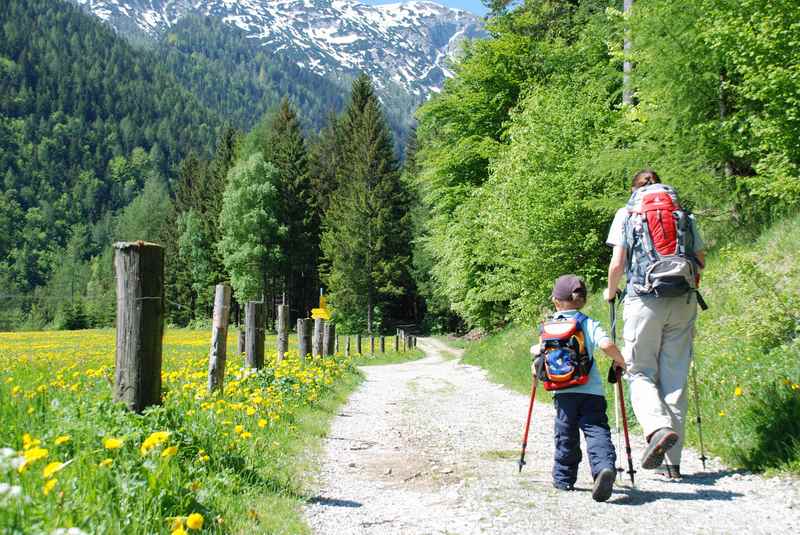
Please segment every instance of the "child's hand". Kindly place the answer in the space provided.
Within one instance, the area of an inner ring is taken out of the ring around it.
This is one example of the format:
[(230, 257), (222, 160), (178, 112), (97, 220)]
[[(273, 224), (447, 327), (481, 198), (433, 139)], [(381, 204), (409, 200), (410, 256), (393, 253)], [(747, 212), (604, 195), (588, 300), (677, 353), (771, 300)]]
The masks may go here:
[(535, 356), (537, 356), (541, 353), (541, 349), (540, 344), (533, 344), (530, 349), (530, 353)]

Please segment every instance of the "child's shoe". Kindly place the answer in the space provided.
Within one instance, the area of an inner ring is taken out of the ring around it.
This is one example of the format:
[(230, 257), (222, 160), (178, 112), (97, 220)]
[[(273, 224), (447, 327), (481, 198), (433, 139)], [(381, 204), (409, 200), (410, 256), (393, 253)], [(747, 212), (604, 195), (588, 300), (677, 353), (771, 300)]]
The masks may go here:
[(604, 468), (596, 476), (592, 492), (592, 497), (595, 501), (602, 502), (606, 501), (611, 497), (614, 482), (616, 478), (616, 470), (609, 468)]

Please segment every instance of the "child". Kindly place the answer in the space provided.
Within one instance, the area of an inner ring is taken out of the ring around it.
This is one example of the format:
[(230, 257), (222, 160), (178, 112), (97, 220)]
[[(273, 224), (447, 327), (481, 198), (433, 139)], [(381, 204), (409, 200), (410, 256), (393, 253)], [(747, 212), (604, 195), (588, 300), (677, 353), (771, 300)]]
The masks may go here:
[[(606, 403), (602, 381), (596, 363), (592, 363), (588, 376), (583, 378), (586, 383), (555, 390), (554, 403), (556, 409), (555, 430), (555, 455), (553, 471), (553, 486), (560, 490), (573, 490), (581, 457), (579, 434), (579, 429), (583, 431), (587, 446), (589, 460), (594, 481), (592, 496), (598, 502), (606, 501), (611, 495), (616, 473), (615, 464), (616, 458), (606, 414)], [(553, 319), (574, 319), (579, 322), (584, 340), (585, 350), (593, 359), (594, 350), (599, 347), (614, 360), (614, 365), (624, 369), (624, 359), (618, 348), (610, 339), (598, 322), (577, 312), (586, 305), (586, 287), (582, 279), (574, 275), (563, 275), (556, 280), (552, 294), (552, 301), (556, 309)], [(531, 353), (536, 356), (532, 369), (542, 365), (540, 354), (545, 349), (538, 344), (531, 347)]]

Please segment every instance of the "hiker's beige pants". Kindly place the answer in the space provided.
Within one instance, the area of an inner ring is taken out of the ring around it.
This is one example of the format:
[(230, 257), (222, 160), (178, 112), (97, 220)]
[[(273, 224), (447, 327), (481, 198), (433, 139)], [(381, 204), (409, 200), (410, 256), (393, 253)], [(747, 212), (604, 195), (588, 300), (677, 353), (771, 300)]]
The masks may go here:
[(629, 296), (624, 300), (624, 347), (623, 352), (626, 362), (632, 403), (635, 414), (646, 436), (663, 427), (670, 427), (678, 433), (679, 441), (666, 453), (666, 463), (680, 465), (684, 436), (684, 422), (688, 403), (687, 382), (692, 355), (692, 349), (697, 308), (696, 295), (692, 293), (681, 297), (664, 298)]

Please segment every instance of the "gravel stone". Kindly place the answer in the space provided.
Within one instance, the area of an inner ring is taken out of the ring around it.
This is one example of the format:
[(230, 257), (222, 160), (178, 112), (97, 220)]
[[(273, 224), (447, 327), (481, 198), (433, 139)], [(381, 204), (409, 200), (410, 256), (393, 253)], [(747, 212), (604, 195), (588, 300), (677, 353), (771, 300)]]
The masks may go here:
[(519, 474), (517, 464), (528, 398), (490, 382), (482, 369), (460, 363), (456, 352), (436, 340), (419, 338), (418, 347), (426, 352), (426, 358), (405, 364), (362, 367), (367, 379), (353, 394), (341, 414), (334, 419), (319, 462), (321, 469), (304, 512), (314, 534), (373, 534), (428, 534), (633, 533), (652, 535), (659, 533), (796, 533), (799, 519), (796, 508), (800, 500), (800, 480), (785, 477), (771, 478), (734, 471), (712, 458), (703, 472), (698, 453), (686, 448), (681, 466), (683, 481), (668, 481), (650, 471), (641, 470), (638, 461), (645, 444), (642, 437), (632, 437), (637, 487), (631, 488), (627, 474), (617, 479), (611, 499), (601, 504), (591, 499), (592, 483), (585, 452), (575, 492), (558, 491), (551, 486), (554, 411), (550, 404), (535, 403), (524, 469)]

